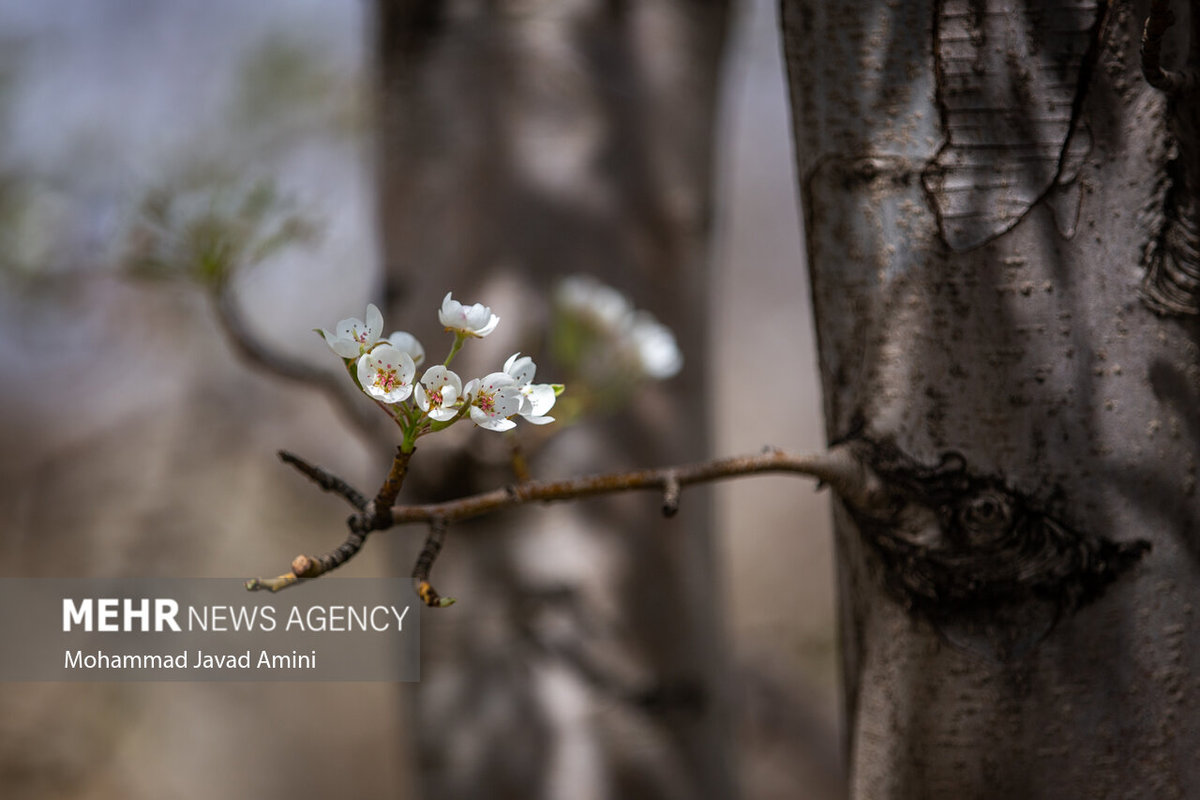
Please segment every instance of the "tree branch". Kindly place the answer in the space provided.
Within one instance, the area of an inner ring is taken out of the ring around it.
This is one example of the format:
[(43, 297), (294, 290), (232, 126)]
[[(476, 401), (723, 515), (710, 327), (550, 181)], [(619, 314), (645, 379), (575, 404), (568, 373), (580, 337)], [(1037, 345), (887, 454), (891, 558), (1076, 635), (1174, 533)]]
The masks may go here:
[(372, 515), (376, 529), (383, 529), (393, 524), (389, 518), (388, 511), (398, 496), (407, 472), (407, 465), (416, 449), (407, 451), (398, 446), (389, 472), (374, 499), (365, 510)]
[(283, 462), (289, 464), (308, 477), (323, 490), (341, 495), (358, 511), (365, 511), (368, 501), (366, 497), (342, 479), (288, 451), (279, 451), (278, 455)]
[(414, 590), (428, 607), (445, 607), (455, 603), (454, 598), (441, 597), (433, 587), (429, 579), (432, 567), (442, 548), (447, 528), (446, 519), (436, 518), (430, 522), (430, 530), (413, 570), (413, 580)]
[(343, 377), (315, 367), (302, 360), (291, 357), (266, 344), (253, 332), (243, 316), (229, 281), (225, 280), (212, 287), (211, 295), (218, 322), (234, 350), (249, 363), (260, 367), (275, 375), (294, 382), (303, 383), (323, 392), (354, 426), (367, 437), (373, 439), (378, 435), (380, 429), (375, 416), (366, 405), (360, 402), (360, 393), (349, 391)]
[(789, 473), (810, 477), (830, 486), (846, 501), (864, 508), (878, 506), (884, 493), (879, 477), (845, 444), (822, 453), (794, 454), (771, 448), (759, 455), (732, 457), (679, 466), (602, 474), (558, 481), (530, 481), (437, 504), (385, 506), (397, 497), (412, 453), (398, 449), (393, 464), (375, 499), (369, 503), (342, 479), (291, 454), (281, 453), (281, 457), (326, 490), (342, 495), (359, 511), (348, 519), (349, 534), (343, 543), (322, 557), (298, 556), (292, 562), (292, 572), (270, 579), (255, 578), (246, 583), (247, 590), (267, 590), (275, 592), (339, 567), (359, 552), (369, 532), (416, 522), (427, 522), (431, 529), (413, 572), (414, 588), (427, 605), (443, 608), (454, 600), (440, 597), (429, 582), (429, 572), (442, 547), (448, 524), (534, 502), (562, 501), (627, 491), (652, 490), (663, 492), (663, 514), (672, 517), (679, 507), (681, 489), (690, 485), (764, 473)]
[(773, 449), (759, 455), (722, 458), (690, 465), (595, 475), (560, 481), (531, 481), (438, 504), (395, 506), (391, 509), (391, 522), (395, 525), (444, 519), (447, 524), (533, 502), (563, 501), (605, 494), (641, 490), (656, 490), (664, 492), (664, 513), (670, 516), (678, 505), (679, 489), (695, 484), (770, 472), (791, 473), (811, 477), (828, 484), (845, 496), (859, 496), (873, 489), (865, 468), (845, 447), (837, 447), (821, 454), (792, 454)]
[(317, 557), (302, 554), (293, 559), (290, 572), (271, 579), (254, 578), (244, 584), (249, 591), (264, 590), (277, 592), (302, 580), (316, 578), (346, 563), (359, 552), (371, 532), (391, 527), (392, 523), (388, 511), (390, 504), (394, 502), (402, 486), (408, 463), (414, 451), (397, 448), (392, 465), (374, 500), (367, 502), (364, 496), (341, 478), (286, 451), (279, 452), (281, 460), (292, 465), (327, 491), (339, 493), (359, 511), (347, 520), (349, 532), (345, 540), (337, 547)]

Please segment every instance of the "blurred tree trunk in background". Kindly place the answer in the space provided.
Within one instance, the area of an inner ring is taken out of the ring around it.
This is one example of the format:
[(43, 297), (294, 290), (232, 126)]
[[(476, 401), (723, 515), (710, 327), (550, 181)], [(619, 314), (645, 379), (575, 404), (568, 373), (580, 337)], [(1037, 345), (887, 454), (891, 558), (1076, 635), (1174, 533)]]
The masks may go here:
[[(580, 425), (517, 430), (534, 476), (548, 477), (701, 458), (707, 454), (705, 331), (712, 148), (720, 57), (728, 16), (723, 2), (442, 3), (381, 1), (377, 5), (379, 210), (389, 331), (429, 317), (447, 290), (463, 301), (488, 303), (503, 321), (494, 335), (469, 344), (455, 366), (465, 377), (495, 370), (518, 349), (535, 357), (540, 381), (561, 381), (563, 368), (551, 359), (549, 303), (557, 278), (583, 272), (613, 286), (671, 327), (684, 346), (684, 371), (669, 382), (648, 386), (633, 405)], [(686, 495), (678, 518), (661, 520), (658, 497), (638, 496), (534, 509), (452, 527), (433, 583), (460, 602), (449, 610), (424, 611), (422, 685), (414, 700), (420, 795), (451, 798), (718, 798), (732, 794), (732, 771), (721, 692), (720, 622), (706, 496)], [(418, 448), (406, 493), (427, 501), (514, 481), (504, 437), (475, 433), (456, 456), (433, 445)], [(404, 532), (404, 552), (414, 554), (425, 531)], [(431, 361), (440, 359), (438, 343), (425, 341)]]
[[(783, 19), (829, 437), (856, 438), (902, 506), (936, 525), (913, 528), (902, 514), (881, 521), (839, 504), (837, 520), (851, 795), (865, 798), (1200, 797), (1197, 606), (1200, 601), (1200, 508), (1195, 495), (1200, 385), (1195, 204), (1197, 162), (1194, 79), (1164, 93), (1143, 79), (1137, 48), (1148, 3), (929, 0), (909, 3), (784, 1)], [(1182, 21), (1169, 32), (1166, 51), (1182, 67), (1197, 6), (1174, 3)], [(1154, 547), (1139, 562), (1139, 538)]]

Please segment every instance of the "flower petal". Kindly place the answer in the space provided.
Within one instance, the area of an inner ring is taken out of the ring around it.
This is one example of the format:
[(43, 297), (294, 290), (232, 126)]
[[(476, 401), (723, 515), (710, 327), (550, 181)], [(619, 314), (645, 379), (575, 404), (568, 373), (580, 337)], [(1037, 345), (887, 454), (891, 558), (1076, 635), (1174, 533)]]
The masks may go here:
[(510, 420), (503, 417), (491, 417), (475, 406), (472, 406), (469, 411), (472, 421), (478, 426), (489, 430), (500, 431), (508, 430), (516, 427), (515, 423)]
[(415, 365), (419, 366), (425, 359), (425, 351), (421, 343), (410, 333), (403, 331), (396, 331), (389, 335), (387, 342), (398, 349), (409, 353), (413, 360)]
[(683, 365), (683, 358), (673, 334), (670, 329), (645, 312), (636, 315), (629, 334), (636, 350), (640, 367), (647, 376), (660, 380), (672, 377), (680, 371)]
[(448, 292), (444, 298), (440, 309), (438, 313), (439, 322), (448, 329), (454, 329), (463, 321), (460, 319), (462, 307), (461, 303), (452, 299), (452, 293)]
[(519, 387), (530, 383), (536, 372), (536, 366), (530, 356), (520, 357), (520, 353), (514, 353), (506, 362), (504, 366), (504, 372), (512, 376), (515, 382)]
[(333, 333), (320, 330), (329, 345), (342, 358), (357, 358), (375, 345), (382, 329), (382, 316), (376, 306), (368, 304), (367, 315), (368, 321), (365, 323), (356, 318), (347, 318), (339, 321)]
[(443, 365), (436, 365), (426, 370), (421, 382), (431, 389), (447, 386), (452, 387), (456, 396), (462, 392), (462, 383), (458, 375)]
[(508, 417), (518, 414), (521, 408), (522, 398), (518, 391), (513, 387), (506, 387), (499, 390), (495, 396), (495, 413), (497, 416)]
[(360, 330), (366, 330), (363, 324), (358, 318), (347, 318), (339, 321), (335, 329), (336, 333), (339, 338), (345, 338), (353, 340), (357, 340)]
[(365, 327), (371, 342), (377, 341), (383, 330), (383, 318), (379, 309), (373, 304), (368, 304), (365, 323)]
[(347, 337), (341, 337), (334, 333), (321, 329), (320, 332), (324, 337), (326, 342), (333, 351), (342, 358), (357, 358), (360, 354), (360, 349), (357, 342)]
[(435, 421), (446, 422), (451, 420), (458, 416), (460, 408), (443, 407), (429, 412), (429, 417)]
[(522, 388), (521, 392), (525, 402), (520, 413), (528, 419), (528, 415), (539, 416), (543, 415), (555, 405), (556, 395), (552, 386), (548, 384), (533, 384)]

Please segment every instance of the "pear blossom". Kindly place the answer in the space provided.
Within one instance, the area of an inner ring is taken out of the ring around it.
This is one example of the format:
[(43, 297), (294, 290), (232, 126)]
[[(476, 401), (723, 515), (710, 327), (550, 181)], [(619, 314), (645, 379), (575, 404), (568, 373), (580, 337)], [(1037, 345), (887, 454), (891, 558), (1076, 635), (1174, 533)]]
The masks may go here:
[(472, 420), (477, 426), (491, 430), (502, 431), (514, 428), (515, 424), (509, 417), (518, 414), (522, 405), (522, 399), (516, 386), (513, 377), (505, 372), (494, 372), (481, 379), (473, 379), (465, 388), (465, 393), (471, 397), (469, 413)]
[(672, 331), (648, 312), (635, 309), (626, 297), (616, 290), (588, 276), (573, 276), (564, 279), (559, 285), (556, 295), (558, 306), (572, 316), (584, 322), (605, 341), (603, 345), (608, 351), (620, 355), (619, 367), (633, 372), (638, 376), (658, 380), (670, 378), (679, 372), (683, 365), (683, 357)]
[(402, 331), (396, 331), (387, 337), (387, 342), (400, 351), (408, 353), (416, 366), (420, 366), (425, 360), (425, 351), (421, 343), (410, 333)]
[(362, 388), (369, 396), (385, 403), (398, 403), (408, 398), (413, 393), (413, 379), (416, 371), (412, 356), (388, 343), (378, 345), (360, 357), (357, 364), (357, 375)]
[(452, 371), (441, 365), (436, 365), (426, 371), (420, 382), (415, 385), (414, 392), (417, 406), (433, 420), (441, 422), (449, 421), (458, 415), (457, 403), (463, 398), (463, 387), (460, 377)]
[(373, 304), (368, 304), (365, 322), (355, 318), (349, 318), (339, 321), (333, 333), (322, 329), (318, 329), (334, 352), (344, 358), (358, 358), (373, 347), (378, 340), (383, 328), (382, 312)]
[(634, 315), (628, 335), (642, 372), (650, 378), (661, 380), (673, 377), (682, 369), (683, 358), (672, 331), (646, 312), (639, 312)]
[(540, 425), (553, 422), (555, 418), (544, 415), (555, 404), (556, 396), (554, 388), (548, 384), (532, 384), (537, 367), (529, 356), (522, 357), (519, 353), (514, 353), (505, 363), (504, 372), (512, 377), (521, 399), (520, 409), (517, 413), (530, 423)]
[(447, 330), (452, 330), (459, 334), (474, 337), (484, 337), (491, 333), (499, 323), (499, 317), (493, 313), (489, 307), (477, 303), (468, 307), (457, 301), (452, 299), (452, 293), (448, 292), (443, 301), (438, 317)]
[(578, 275), (565, 278), (560, 282), (557, 292), (557, 301), (567, 311), (590, 319), (602, 330), (619, 334), (633, 310), (629, 300), (617, 290), (587, 275)]

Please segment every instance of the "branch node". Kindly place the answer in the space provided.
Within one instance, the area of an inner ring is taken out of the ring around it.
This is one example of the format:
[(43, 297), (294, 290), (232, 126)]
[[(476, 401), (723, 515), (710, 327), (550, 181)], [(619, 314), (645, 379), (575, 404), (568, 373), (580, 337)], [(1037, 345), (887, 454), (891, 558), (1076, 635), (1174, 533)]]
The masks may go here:
[(430, 530), (417, 560), (412, 574), (414, 590), (426, 606), (437, 608), (447, 607), (455, 602), (454, 598), (440, 596), (429, 581), (430, 572), (442, 548), (447, 528), (446, 518), (442, 516), (435, 516), (430, 521)]
[(315, 577), (320, 574), (319, 570), (320, 562), (304, 554), (300, 554), (294, 558), (291, 564), (292, 573), (298, 578), (308, 578)]
[(362, 511), (368, 502), (365, 496), (342, 479), (318, 466), (314, 465), (297, 455), (285, 450), (280, 450), (277, 455), (285, 463), (293, 467), (318, 485), (322, 490), (340, 495), (345, 499), (355, 508)]
[(392, 522), (390, 509), (398, 496), (406, 475), (408, 464), (415, 450), (404, 451), (402, 447), (398, 446), (389, 472), (378, 493), (372, 502), (373, 506), (373, 527), (378, 530), (390, 526)]
[(359, 512), (347, 518), (348, 535), (339, 546), (316, 558), (302, 554), (293, 559), (291, 578), (286, 575), (267, 580), (253, 579), (245, 584), (248, 591), (267, 589), (274, 592), (292, 585), (300, 580), (315, 578), (341, 566), (358, 554), (371, 531), (389, 528), (393, 522), (390, 506), (399, 492), (412, 451), (405, 453), (399, 447), (391, 469), (375, 500), (370, 501), (340, 479), (286, 451), (280, 451), (279, 455), (284, 462), (292, 465), (327, 491), (336, 491), (351, 502)]
[(675, 516), (679, 510), (680, 494), (680, 485), (675, 471), (669, 471), (664, 475), (663, 482), (663, 497), (662, 512), (664, 516), (669, 518)]

